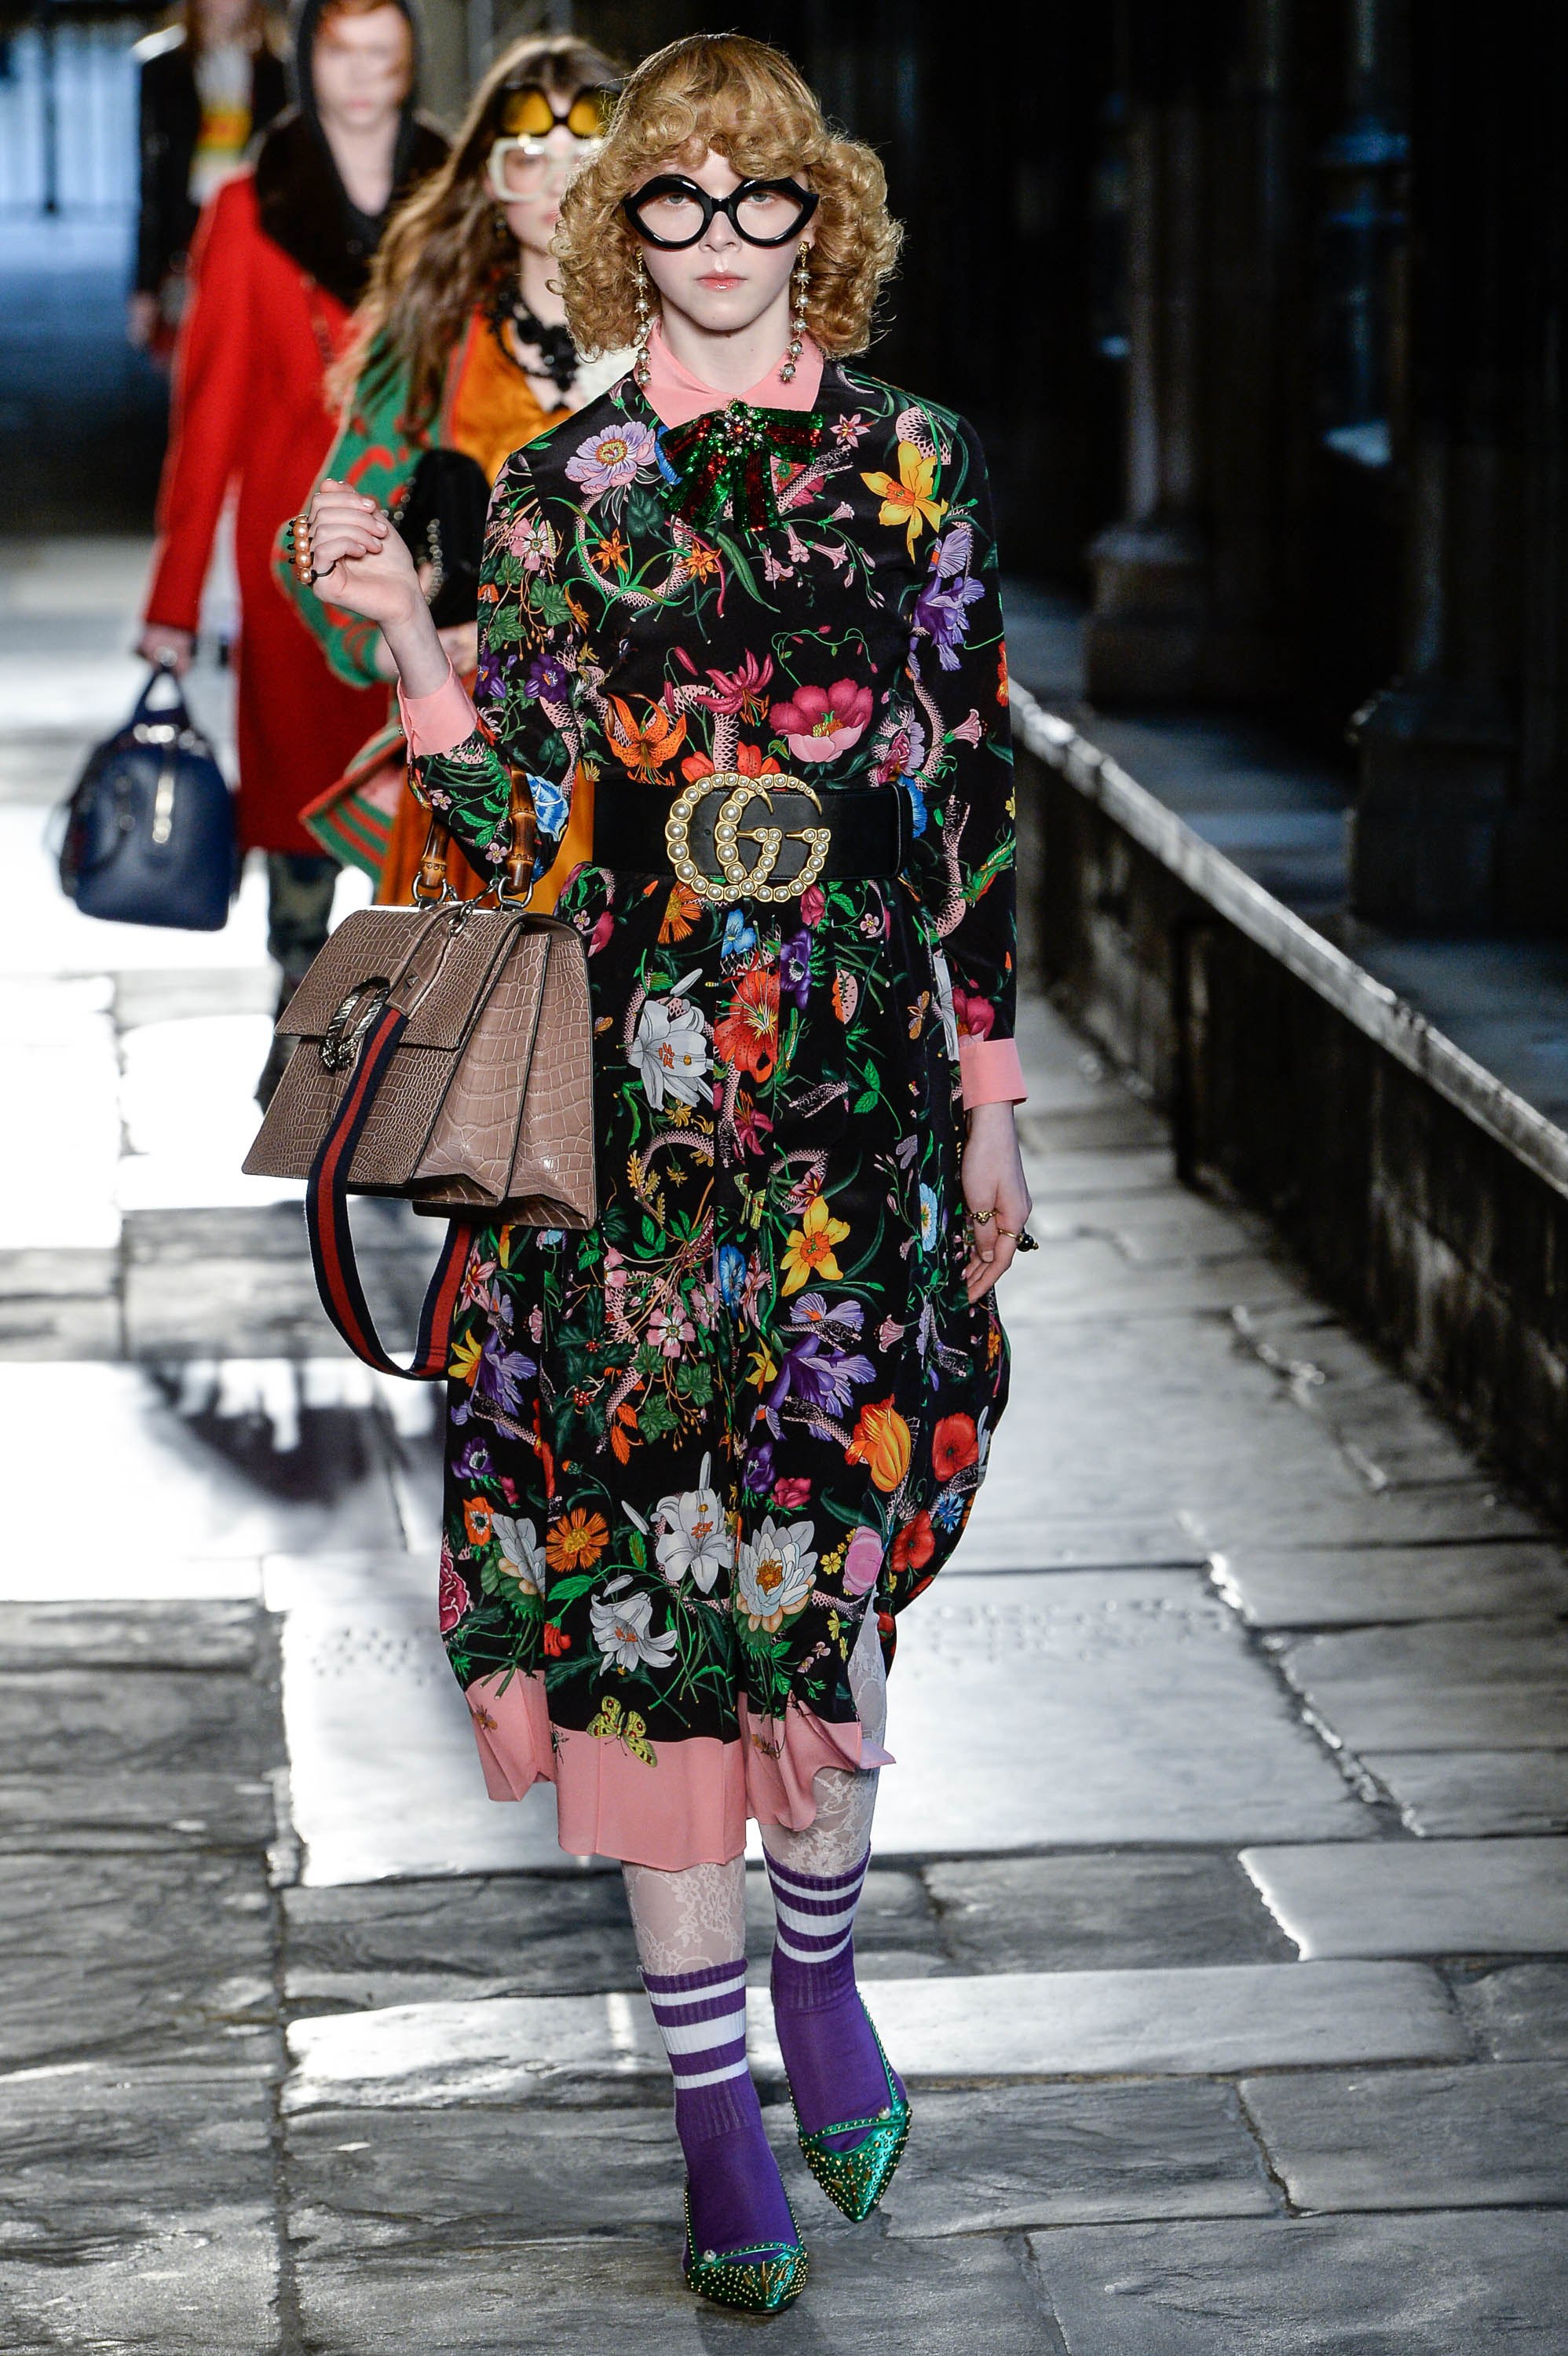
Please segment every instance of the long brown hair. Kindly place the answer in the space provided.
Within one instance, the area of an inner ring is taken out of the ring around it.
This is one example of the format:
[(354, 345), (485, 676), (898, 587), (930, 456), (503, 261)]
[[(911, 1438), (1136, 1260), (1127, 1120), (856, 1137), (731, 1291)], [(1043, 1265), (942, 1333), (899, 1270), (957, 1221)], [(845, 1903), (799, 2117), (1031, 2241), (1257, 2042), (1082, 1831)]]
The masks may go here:
[(515, 277), (518, 251), (487, 183), (486, 167), (507, 94), (524, 82), (536, 81), (560, 101), (585, 87), (619, 87), (622, 73), (595, 48), (572, 35), (527, 36), (504, 51), (480, 83), (446, 163), (421, 185), (387, 226), (377, 252), (368, 290), (357, 314), (354, 338), (327, 380), (329, 396), (339, 404), (348, 398), (368, 362), (378, 371), (407, 371), (408, 388), (401, 424), (415, 433), (426, 425), (438, 405), (451, 356), (475, 307)]

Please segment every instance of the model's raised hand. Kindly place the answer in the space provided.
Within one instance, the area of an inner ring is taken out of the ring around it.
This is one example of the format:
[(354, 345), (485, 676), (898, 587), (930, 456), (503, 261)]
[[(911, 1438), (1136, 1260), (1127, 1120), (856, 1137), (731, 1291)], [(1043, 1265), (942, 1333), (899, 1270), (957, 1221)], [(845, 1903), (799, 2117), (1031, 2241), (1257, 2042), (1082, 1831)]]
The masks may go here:
[(313, 494), (307, 509), (314, 591), (318, 597), (383, 625), (405, 620), (422, 601), (411, 553), (377, 502), (345, 484), (325, 477)]

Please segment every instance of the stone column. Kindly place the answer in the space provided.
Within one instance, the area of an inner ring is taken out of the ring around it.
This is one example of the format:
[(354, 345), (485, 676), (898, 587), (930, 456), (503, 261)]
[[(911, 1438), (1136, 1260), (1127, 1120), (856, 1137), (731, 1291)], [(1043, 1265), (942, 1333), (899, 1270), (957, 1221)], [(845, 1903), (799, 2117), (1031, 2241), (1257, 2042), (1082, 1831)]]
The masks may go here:
[(1099, 533), (1090, 551), (1094, 593), (1084, 644), (1089, 694), (1104, 701), (1182, 698), (1199, 691), (1207, 599), (1204, 541), (1200, 525), (1198, 427), (1203, 303), (1204, 101), (1196, 37), (1202, 1), (1124, 0), (1127, 90), (1126, 158), (1127, 384), (1125, 518)]
[(1350, 895), (1357, 915), (1388, 925), (1443, 927), (1492, 925), (1506, 916), (1499, 887), (1505, 821), (1519, 772), (1520, 669), (1521, 440), (1530, 202), (1524, 197), (1520, 102), (1525, 57), (1473, 0), (1424, 0), (1413, 15), (1411, 98), (1412, 332), (1401, 676), (1356, 719), (1361, 787), (1353, 823)]
[(1288, 357), (1301, 340), (1295, 312), (1305, 216), (1294, 159), (1292, 65), (1297, 0), (1243, 0), (1234, 13), (1189, 0), (1125, 0), (1129, 102), (1127, 513), (1092, 545), (1094, 597), (1085, 647), (1090, 693), (1106, 701), (1270, 698), (1290, 687), (1294, 670), (1292, 500), (1301, 470), (1294, 461), (1303, 372)]

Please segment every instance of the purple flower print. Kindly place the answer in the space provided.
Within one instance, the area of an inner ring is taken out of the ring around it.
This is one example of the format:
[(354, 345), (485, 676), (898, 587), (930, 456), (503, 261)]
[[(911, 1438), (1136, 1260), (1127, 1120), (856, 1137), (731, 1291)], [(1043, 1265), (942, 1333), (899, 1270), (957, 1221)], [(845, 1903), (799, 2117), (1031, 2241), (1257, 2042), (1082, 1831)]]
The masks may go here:
[(916, 628), (929, 636), (936, 647), (941, 668), (950, 670), (959, 668), (959, 653), (969, 626), (967, 608), (984, 596), (984, 586), (967, 572), (973, 546), (973, 530), (966, 524), (956, 525), (937, 541), (931, 552), (931, 573), (917, 600), (913, 616)]
[(471, 1482), (487, 1479), (493, 1475), (494, 1469), (489, 1449), (484, 1441), (472, 1437), (464, 1444), (453, 1466), (453, 1474), (458, 1479)]
[(630, 419), (606, 426), (582, 442), (567, 463), (565, 475), (591, 497), (630, 484), (641, 467), (654, 461), (656, 436), (651, 427)]
[(804, 928), (781, 945), (779, 972), (781, 1002), (786, 1001), (804, 1012), (808, 1003), (810, 981), (811, 934)]
[(494, 1329), (484, 1343), (474, 1387), (476, 1396), (480, 1396), (503, 1411), (517, 1414), (523, 1405), (522, 1384), (537, 1371), (537, 1362), (524, 1353), (508, 1347), (509, 1336)]
[(775, 1477), (773, 1442), (770, 1438), (758, 1440), (749, 1451), (742, 1469), (742, 1486), (751, 1492), (764, 1493), (771, 1489)]
[(535, 658), (527, 675), (524, 692), (528, 700), (558, 705), (564, 705), (570, 698), (569, 676), (565, 666), (557, 657), (542, 654)]

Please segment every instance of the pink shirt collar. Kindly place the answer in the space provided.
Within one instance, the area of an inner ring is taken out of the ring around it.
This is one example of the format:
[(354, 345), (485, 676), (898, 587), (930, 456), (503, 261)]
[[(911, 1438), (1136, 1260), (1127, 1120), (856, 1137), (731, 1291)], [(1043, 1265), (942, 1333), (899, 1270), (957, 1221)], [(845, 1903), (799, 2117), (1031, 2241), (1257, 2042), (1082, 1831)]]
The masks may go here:
[[(706, 385), (677, 359), (667, 344), (656, 322), (648, 344), (649, 380), (643, 392), (664, 425), (679, 425), (737, 397)], [(815, 405), (820, 388), (825, 356), (813, 339), (806, 337), (793, 380), (781, 382), (776, 361), (756, 383), (738, 397), (752, 405), (805, 412)]]

